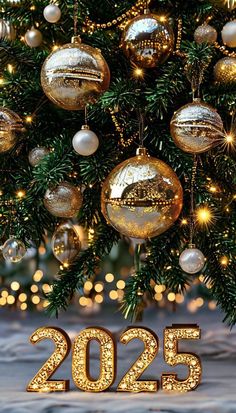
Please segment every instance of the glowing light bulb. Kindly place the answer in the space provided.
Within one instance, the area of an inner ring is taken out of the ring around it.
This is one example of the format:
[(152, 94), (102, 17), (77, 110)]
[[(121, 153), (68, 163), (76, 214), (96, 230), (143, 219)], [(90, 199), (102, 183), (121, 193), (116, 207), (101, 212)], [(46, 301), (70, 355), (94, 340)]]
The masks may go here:
[(201, 207), (199, 207), (196, 212), (196, 214), (197, 222), (202, 225), (208, 225), (212, 223), (213, 223), (214, 219), (212, 211), (209, 207), (205, 206)]

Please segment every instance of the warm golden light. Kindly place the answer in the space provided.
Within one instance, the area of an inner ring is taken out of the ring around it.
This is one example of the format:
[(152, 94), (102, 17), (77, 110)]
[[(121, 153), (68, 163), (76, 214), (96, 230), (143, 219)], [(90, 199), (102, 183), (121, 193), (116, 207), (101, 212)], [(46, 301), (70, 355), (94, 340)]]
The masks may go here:
[(103, 301), (104, 300), (102, 295), (101, 294), (97, 294), (95, 297), (95, 302), (99, 304), (101, 304)]
[(87, 298), (83, 296), (79, 298), (79, 304), (84, 307), (87, 305)]
[(1, 293), (1, 296), (5, 298), (7, 298), (9, 294), (7, 290), (3, 290)]
[(144, 71), (143, 69), (139, 67), (135, 67), (133, 70), (133, 76), (137, 78), (144, 78)]
[(52, 46), (52, 51), (56, 51), (59, 47), (59, 46), (55, 44), (55, 45)]
[(25, 302), (27, 299), (27, 295), (25, 293), (21, 293), (18, 298), (20, 302)]
[(40, 282), (43, 277), (43, 271), (39, 270), (37, 270), (33, 276), (33, 280), (36, 282)]
[(50, 293), (52, 290), (52, 286), (51, 286), (48, 284), (43, 284), (42, 289), (45, 294)]
[(31, 298), (32, 303), (36, 305), (40, 303), (40, 297), (36, 295), (33, 295)]
[(11, 305), (15, 303), (15, 297), (12, 295), (8, 295), (7, 300), (7, 304)]
[(11, 289), (14, 291), (18, 291), (20, 289), (20, 285), (19, 282), (15, 281), (14, 280), (11, 284)]
[(208, 225), (212, 223), (214, 218), (213, 217), (212, 211), (209, 207), (205, 206), (201, 207), (200, 207), (196, 210), (196, 214), (197, 222), (202, 225)]
[(102, 283), (96, 283), (94, 287), (95, 291), (99, 293), (103, 291), (104, 288)]
[(188, 221), (185, 217), (183, 220), (182, 218), (181, 224), (183, 225), (187, 225), (188, 223)]
[(117, 291), (113, 290), (111, 290), (109, 294), (110, 299), (113, 300), (117, 300), (118, 299), (118, 295)]
[(92, 290), (93, 286), (93, 283), (90, 281), (86, 281), (84, 284), (84, 291), (88, 292)]
[(112, 273), (107, 273), (105, 277), (105, 280), (110, 283), (113, 282), (115, 277), (114, 276)]
[(33, 119), (32, 116), (29, 115), (25, 117), (26, 124), (27, 123), (32, 123)]
[(4, 80), (1, 76), (0, 81), (0, 85), (4, 85)]
[(20, 197), (20, 199), (24, 197), (26, 193), (24, 190), (18, 190), (16, 194), (19, 199)]
[(221, 265), (226, 267), (229, 263), (229, 258), (227, 256), (223, 256), (222, 258), (221, 256), (220, 263)]
[(167, 297), (170, 302), (176, 301), (175, 300), (175, 293), (171, 292), (167, 294), (169, 295)]
[(8, 72), (12, 74), (14, 71), (14, 66), (12, 64), (8, 64), (7, 67)]
[(118, 280), (116, 284), (117, 288), (122, 290), (123, 289), (125, 288), (125, 284), (126, 285), (124, 280)]
[(6, 298), (5, 297), (1, 297), (0, 300), (0, 306), (5, 306), (7, 302)]
[(156, 293), (154, 297), (156, 301), (159, 301), (157, 302), (161, 301), (163, 297), (162, 293)]
[(22, 303), (20, 307), (21, 310), (24, 311), (27, 309), (27, 304), (26, 303)]
[(39, 289), (37, 285), (33, 284), (31, 287), (31, 292), (33, 293), (37, 293)]

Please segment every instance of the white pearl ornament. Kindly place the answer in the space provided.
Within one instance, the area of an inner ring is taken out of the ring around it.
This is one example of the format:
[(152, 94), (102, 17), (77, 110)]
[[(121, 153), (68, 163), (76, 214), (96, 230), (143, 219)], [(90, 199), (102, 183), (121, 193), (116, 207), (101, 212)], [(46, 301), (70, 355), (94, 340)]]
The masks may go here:
[(235, 48), (236, 46), (236, 20), (231, 20), (233, 21), (228, 22), (223, 28), (221, 33), (223, 42), (225, 45), (231, 48)]
[(50, 23), (56, 23), (60, 20), (61, 16), (61, 11), (59, 7), (55, 4), (50, 4), (44, 8), (43, 14), (45, 19)]
[(73, 147), (76, 152), (80, 155), (85, 156), (89, 156), (95, 153), (98, 148), (99, 144), (99, 140), (96, 134), (92, 131), (90, 129), (88, 125), (83, 125), (80, 131), (77, 132), (74, 136), (72, 142)]
[(198, 249), (192, 246), (190, 246), (190, 247), (184, 250), (181, 254), (179, 260), (179, 264), (182, 270), (187, 273), (190, 274), (195, 274), (201, 271), (203, 268), (205, 264), (205, 258), (202, 252)]
[(26, 32), (25, 37), (25, 41), (28, 46), (32, 48), (40, 46), (41, 42), (42, 44), (43, 37), (41, 32), (37, 29), (33, 27), (31, 29)]

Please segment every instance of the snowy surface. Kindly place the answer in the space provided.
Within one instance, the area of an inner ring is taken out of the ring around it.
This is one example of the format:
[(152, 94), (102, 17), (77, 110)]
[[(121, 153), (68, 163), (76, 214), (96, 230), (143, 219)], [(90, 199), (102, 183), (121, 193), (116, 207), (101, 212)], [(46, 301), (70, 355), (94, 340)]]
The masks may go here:
[[(221, 323), (222, 316), (218, 312), (202, 311), (193, 315), (189, 315), (183, 310), (174, 314), (152, 309), (146, 312), (143, 322), (137, 325), (148, 327), (155, 331), (159, 338), (160, 348), (158, 356), (142, 378), (160, 379), (161, 373), (175, 371), (180, 378), (184, 378), (187, 372), (186, 367), (178, 366), (173, 369), (164, 363), (162, 351), (163, 328), (174, 323), (197, 323), (202, 330), (202, 341), (182, 341), (180, 350), (194, 352), (201, 357), (203, 368), (202, 384), (194, 391), (186, 394), (167, 394), (160, 390), (156, 393), (138, 394), (116, 393), (116, 386), (122, 376), (136, 359), (142, 350), (142, 345), (137, 339), (125, 346), (118, 344), (118, 368), (116, 381), (109, 391), (97, 394), (83, 393), (76, 388), (71, 377), (71, 353), (59, 369), (54, 378), (69, 379), (71, 389), (68, 393), (52, 394), (28, 393), (24, 390), (27, 384), (51, 353), (53, 348), (52, 342), (46, 340), (33, 346), (29, 343), (28, 338), (36, 328), (44, 325), (59, 326), (65, 330), (72, 339), (84, 328), (93, 325), (100, 326), (110, 329), (118, 339), (122, 330), (126, 328), (129, 324), (118, 314), (109, 309), (104, 308), (98, 315), (83, 316), (73, 313), (67, 313), (57, 320), (49, 320), (43, 315), (24, 314), (24, 319), (21, 314), (0, 312), (0, 413), (108, 413), (112, 412), (129, 413), (146, 413), (150, 412), (173, 413), (236, 413), (236, 327), (231, 331)], [(98, 347), (94, 345), (91, 349), (91, 372), (98, 371)]]

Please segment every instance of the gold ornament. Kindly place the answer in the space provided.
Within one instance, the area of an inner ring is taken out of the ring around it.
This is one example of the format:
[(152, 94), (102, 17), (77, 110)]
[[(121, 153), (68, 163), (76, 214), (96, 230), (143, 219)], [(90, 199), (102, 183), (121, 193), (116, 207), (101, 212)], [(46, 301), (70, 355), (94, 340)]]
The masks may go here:
[(124, 31), (121, 43), (123, 49), (127, 57), (129, 58), (135, 63), (145, 68), (153, 68), (165, 61), (173, 51), (174, 47), (174, 36), (173, 31), (167, 21), (161, 20), (157, 15), (153, 14), (147, 9), (143, 15), (136, 17), (129, 22)]
[(210, 44), (214, 44), (217, 40), (217, 32), (215, 28), (207, 24), (203, 24), (196, 29), (194, 33), (194, 39), (198, 44), (205, 43)]
[(19, 115), (9, 109), (2, 107), (0, 107), (0, 153), (4, 153), (12, 149), (16, 143), (17, 142), (18, 134), (19, 132), (23, 132), (24, 130), (23, 124), (22, 120)]
[(177, 110), (172, 118), (170, 126), (171, 135), (176, 145), (185, 152), (196, 154), (205, 152), (216, 146), (222, 139), (224, 135), (224, 130), (223, 123), (220, 116), (214, 108), (203, 102), (199, 99), (195, 99), (193, 102), (181, 107), (178, 111)]
[(43, 65), (41, 73), (41, 82), (44, 92), (51, 101), (64, 109), (71, 110), (78, 110), (82, 109), (89, 103), (95, 103), (100, 96), (108, 89), (110, 82), (110, 73), (109, 68), (99, 49), (94, 48), (88, 45), (82, 44), (79, 37), (74, 37), (71, 44), (66, 44), (50, 54)]
[(44, 147), (34, 147), (29, 153), (28, 157), (30, 165), (34, 167), (38, 165), (44, 157), (48, 155), (50, 152), (48, 148)]
[(121, 163), (111, 172), (105, 181), (102, 188), (101, 203), (102, 212), (108, 223), (112, 225), (115, 229), (124, 235), (134, 238), (143, 239), (154, 237), (166, 231), (175, 222), (179, 215), (182, 208), (183, 191), (177, 176), (171, 168), (162, 161), (149, 156), (145, 148), (138, 148), (136, 156)]
[(216, 81), (220, 83), (225, 84), (235, 83), (236, 81), (236, 58), (234, 57), (224, 57), (217, 62), (214, 68), (214, 77)]
[(55, 257), (64, 265), (69, 265), (78, 255), (81, 249), (81, 243), (79, 238), (79, 234), (77, 233), (76, 226), (69, 222), (60, 225), (55, 231), (52, 237), (52, 250)]
[(52, 189), (48, 189), (44, 197), (44, 205), (47, 210), (53, 215), (57, 217), (71, 218), (75, 216), (78, 212), (82, 205), (82, 195), (80, 189), (66, 182), (61, 182), (59, 185)]
[(4, 40), (13, 41), (16, 39), (16, 32), (14, 27), (11, 22), (4, 19), (0, 19), (0, 39)]
[(216, 7), (219, 6), (217, 7), (222, 7), (231, 11), (233, 11), (236, 7), (236, 0), (211, 0), (211, 1)]

